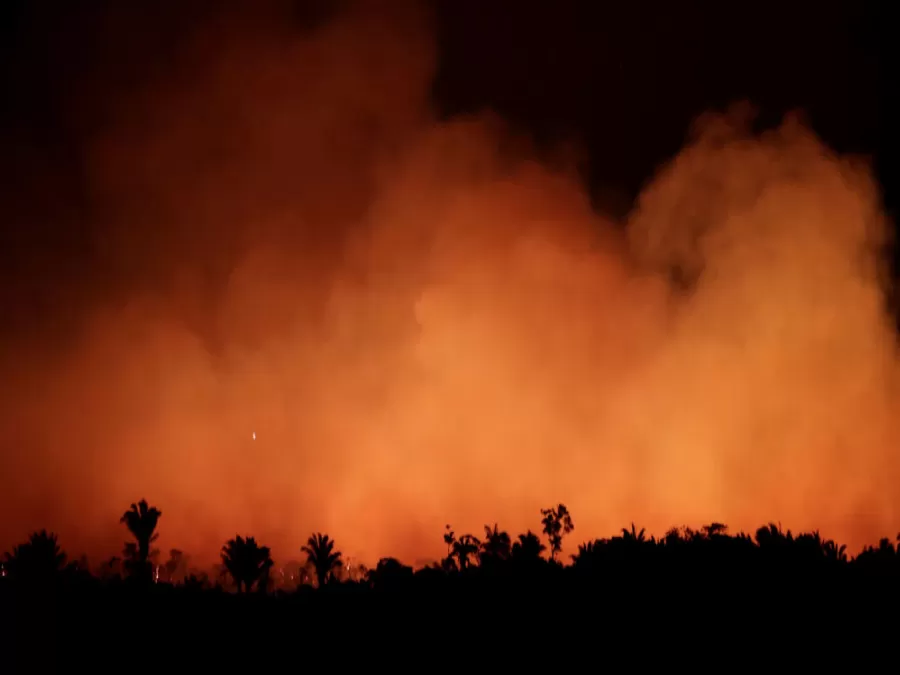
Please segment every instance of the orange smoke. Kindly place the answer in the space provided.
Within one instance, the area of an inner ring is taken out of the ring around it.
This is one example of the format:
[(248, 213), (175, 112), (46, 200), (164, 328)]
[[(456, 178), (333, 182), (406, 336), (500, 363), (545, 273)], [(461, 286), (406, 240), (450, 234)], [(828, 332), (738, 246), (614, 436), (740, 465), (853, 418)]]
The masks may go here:
[(415, 559), (441, 555), (443, 524), (478, 533), (487, 521), (514, 531), (539, 528), (539, 507), (564, 501), (575, 516), (575, 541), (606, 535), (632, 520), (658, 533), (673, 525), (719, 521), (745, 529), (773, 519), (793, 528), (817, 528), (856, 547), (898, 527), (897, 356), (876, 256), (887, 230), (868, 168), (833, 155), (796, 121), (757, 137), (728, 117), (705, 120), (682, 153), (654, 177), (624, 224), (594, 213), (574, 172), (552, 170), (530, 159), (491, 116), (438, 123), (427, 105), (434, 57), (425, 17), (396, 2), (394, 15), (364, 5), (298, 39), (275, 18), (247, 25), (223, 19), (184, 46), (172, 76), (113, 102), (114, 120), (85, 149), (101, 257), (124, 282), (84, 314), (81, 333), (60, 351), (24, 346), (1, 355), (0, 431), (13, 451), (0, 458), (0, 530), (0, 549), (39, 527), (56, 529), (68, 551), (110, 555), (126, 536), (117, 519), (130, 502), (145, 496), (162, 510), (160, 545), (212, 560), (226, 537), (252, 533), (282, 559), (293, 557), (313, 529), (331, 533), (346, 554), (372, 561), (385, 554)]

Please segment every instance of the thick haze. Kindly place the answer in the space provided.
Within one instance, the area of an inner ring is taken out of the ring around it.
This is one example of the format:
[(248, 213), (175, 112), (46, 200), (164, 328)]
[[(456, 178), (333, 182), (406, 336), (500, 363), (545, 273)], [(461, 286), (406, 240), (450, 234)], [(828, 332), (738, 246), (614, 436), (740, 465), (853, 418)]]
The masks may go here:
[(393, 3), (393, 15), (374, 2), (298, 36), (275, 12), (250, 23), (237, 16), (201, 26), (166, 73), (116, 97), (83, 153), (98, 268), (117, 282), (72, 310), (83, 318), (62, 347), (11, 343), (2, 355), (0, 489), (0, 549), (42, 526), (57, 530), (69, 552), (117, 553), (126, 534), (118, 519), (129, 503), (144, 496), (163, 511), (160, 545), (212, 560), (227, 537), (248, 533), (272, 546), (276, 559), (292, 558), (313, 529), (330, 532), (345, 553), (372, 561), (386, 554), (412, 560), (440, 555), (444, 523), (463, 533), (497, 521), (508, 530), (540, 529), (539, 508), (563, 501), (574, 514), (576, 541), (607, 535), (632, 520), (658, 534), (673, 525), (723, 521), (737, 530), (773, 520), (793, 528), (817, 528), (856, 547), (900, 527), (897, 356), (876, 255), (887, 230), (867, 167), (833, 155), (797, 121), (754, 137), (735, 115), (701, 120), (689, 144), (646, 187), (624, 227), (594, 213), (573, 168), (543, 166), (491, 116), (438, 123), (428, 104), (435, 59), (428, 16)]

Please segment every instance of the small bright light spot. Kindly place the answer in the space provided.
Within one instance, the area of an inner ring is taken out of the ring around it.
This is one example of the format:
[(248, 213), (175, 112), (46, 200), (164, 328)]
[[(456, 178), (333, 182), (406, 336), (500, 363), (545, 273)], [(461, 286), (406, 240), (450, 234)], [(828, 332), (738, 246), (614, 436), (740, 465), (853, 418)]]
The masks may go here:
[(255, 431), (253, 432), (252, 433), (252, 439), (255, 440), (256, 440), (256, 435)]

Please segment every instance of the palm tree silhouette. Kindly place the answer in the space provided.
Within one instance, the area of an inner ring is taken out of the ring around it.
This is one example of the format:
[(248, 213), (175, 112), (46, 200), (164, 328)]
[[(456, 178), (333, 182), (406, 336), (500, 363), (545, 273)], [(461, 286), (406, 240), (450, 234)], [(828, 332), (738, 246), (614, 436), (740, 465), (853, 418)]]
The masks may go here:
[(622, 528), (622, 538), (627, 542), (633, 544), (642, 544), (646, 542), (645, 529), (636, 530), (635, 524), (632, 521), (630, 532), (627, 528)]
[(582, 567), (591, 565), (599, 554), (602, 545), (596, 540), (592, 540), (578, 545), (577, 553), (570, 556), (572, 562), (575, 567)]
[(136, 544), (130, 543), (125, 545), (125, 555), (132, 572), (141, 578), (148, 580), (152, 578), (152, 569), (150, 563), (150, 558), (153, 553), (149, 546), (160, 536), (155, 531), (162, 512), (155, 507), (150, 507), (146, 500), (142, 499), (138, 504), (132, 503), (130, 509), (124, 513), (119, 522), (124, 523), (136, 540)]
[[(239, 593), (250, 591), (254, 584), (266, 578), (273, 563), (269, 548), (265, 546), (259, 546), (254, 537), (246, 537), (237, 536), (229, 541), (222, 547), (221, 556), (224, 569), (233, 579)], [(261, 590), (264, 590), (264, 586), (260, 585)]]
[(834, 540), (826, 540), (822, 545), (822, 549), (825, 559), (829, 561), (843, 563), (847, 561), (846, 546), (837, 544)]
[(307, 561), (315, 571), (318, 587), (322, 588), (333, 578), (335, 570), (342, 567), (342, 552), (334, 550), (335, 542), (326, 535), (317, 532), (310, 536), (305, 546), (301, 549), (307, 556)]
[(13, 552), (5, 554), (6, 562), (5, 568), (10, 577), (14, 579), (43, 581), (51, 578), (62, 570), (65, 566), (67, 557), (58, 544), (58, 538), (56, 534), (41, 530), (30, 535), (29, 540), (14, 547)]
[(469, 564), (470, 558), (477, 558), (478, 553), (481, 546), (480, 540), (470, 534), (464, 534), (453, 544), (452, 551), (452, 555), (457, 561), (460, 571), (467, 569)]
[(499, 530), (497, 523), (495, 523), (492, 529), (489, 525), (484, 525), (485, 537), (481, 546), (481, 556), (482, 564), (485, 562), (496, 562), (508, 560), (511, 554), (511, 540), (510, 536), (507, 532)]

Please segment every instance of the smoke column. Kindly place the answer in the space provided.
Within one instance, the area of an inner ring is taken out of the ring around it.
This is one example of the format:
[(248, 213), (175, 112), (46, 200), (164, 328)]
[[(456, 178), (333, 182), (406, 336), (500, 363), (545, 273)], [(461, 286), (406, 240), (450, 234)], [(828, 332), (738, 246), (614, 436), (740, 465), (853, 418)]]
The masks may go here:
[(119, 551), (125, 532), (117, 519), (131, 502), (145, 496), (162, 510), (160, 548), (179, 547), (209, 561), (235, 533), (254, 534), (282, 560), (293, 557), (313, 529), (331, 533), (347, 556), (417, 558), (440, 555), (442, 525), (476, 533), (493, 521), (514, 532), (539, 528), (539, 508), (563, 501), (575, 515), (577, 541), (611, 534), (632, 521), (658, 534), (673, 525), (725, 522), (737, 530), (776, 520), (791, 528), (816, 528), (855, 547), (898, 529), (897, 358), (877, 256), (888, 232), (868, 167), (833, 154), (796, 120), (759, 136), (735, 114), (701, 119), (682, 152), (650, 181), (624, 223), (594, 212), (573, 168), (543, 165), (490, 114), (438, 122), (428, 102), (436, 55), (426, 14), (402, 3), (361, 3), (301, 33), (290, 28), (280, 3), (252, 18), (228, 12), (192, 31), (162, 71), (103, 101), (104, 117), (81, 147), (93, 232), (94, 278), (71, 296), (76, 328), (52, 341), (4, 342), (0, 388), (0, 547), (8, 547), (39, 526), (57, 530), (67, 551), (107, 555)]

